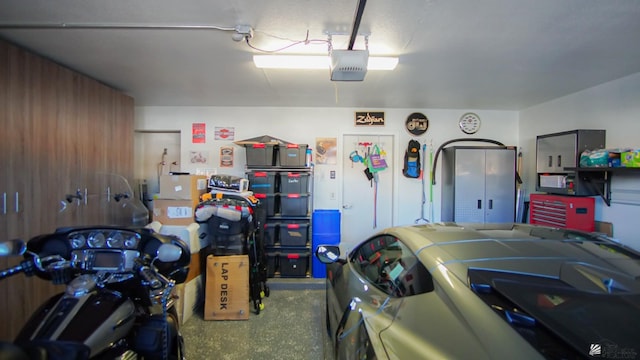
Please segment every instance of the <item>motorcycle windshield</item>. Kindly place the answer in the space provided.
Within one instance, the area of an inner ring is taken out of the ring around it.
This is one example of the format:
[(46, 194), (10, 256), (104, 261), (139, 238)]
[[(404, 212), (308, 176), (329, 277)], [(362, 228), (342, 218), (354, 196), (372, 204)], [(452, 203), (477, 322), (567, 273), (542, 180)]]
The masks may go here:
[(67, 191), (59, 197), (58, 208), (58, 222), (60, 227), (84, 225), (145, 226), (149, 221), (149, 212), (137, 194), (135, 194), (128, 180), (121, 175), (113, 173), (95, 173), (90, 175), (70, 180)]

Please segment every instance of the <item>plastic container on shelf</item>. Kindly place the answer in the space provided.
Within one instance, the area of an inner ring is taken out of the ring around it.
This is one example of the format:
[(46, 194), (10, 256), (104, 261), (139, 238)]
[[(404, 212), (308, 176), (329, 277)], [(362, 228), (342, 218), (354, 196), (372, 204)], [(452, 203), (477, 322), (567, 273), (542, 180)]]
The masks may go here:
[(288, 249), (281, 248), (279, 256), (278, 265), (281, 277), (306, 277), (309, 266), (309, 260), (310, 258), (308, 250)]
[(249, 181), (249, 188), (253, 193), (272, 194), (278, 192), (278, 190), (276, 187), (276, 172), (258, 171), (249, 173), (247, 176)]
[(302, 247), (307, 245), (309, 237), (309, 221), (304, 221), (286, 220), (281, 222), (279, 226), (279, 241), (282, 246), (295, 246)]
[(282, 216), (308, 216), (310, 193), (292, 193), (288, 194), (282, 193), (280, 195), (280, 212)]
[(277, 211), (277, 207), (276, 194), (255, 193), (254, 196), (258, 199), (264, 204), (260, 204), (266, 209), (266, 216), (274, 216)]
[(308, 193), (308, 188), (310, 173), (292, 172), (279, 172), (279, 184), (280, 182), (279, 192), (286, 193)]
[(278, 222), (268, 221), (264, 224), (264, 233), (265, 237), (264, 240), (264, 245), (267, 246), (273, 246), (278, 240), (278, 236), (277, 238), (279, 224)]
[(276, 146), (273, 144), (257, 143), (252, 144), (245, 144), (246, 156), (246, 163), (248, 167), (275, 166), (276, 164), (277, 155)]
[(306, 157), (307, 150), (308, 146), (307, 144), (288, 144), (286, 145), (280, 145), (278, 150), (279, 154), (280, 166), (283, 167), (305, 167)]

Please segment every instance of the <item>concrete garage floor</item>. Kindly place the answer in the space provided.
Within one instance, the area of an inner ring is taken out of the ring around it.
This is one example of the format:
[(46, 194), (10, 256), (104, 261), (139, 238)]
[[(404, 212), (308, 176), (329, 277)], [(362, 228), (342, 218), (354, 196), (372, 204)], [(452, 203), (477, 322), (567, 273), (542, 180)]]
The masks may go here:
[(282, 279), (272, 278), (267, 281), (271, 295), (262, 299), (266, 308), (256, 315), (251, 304), (249, 321), (203, 321), (202, 310), (191, 317), (181, 328), (185, 340), (186, 360), (243, 360), (247, 359), (274, 360), (300, 359), (319, 360), (325, 359), (325, 352), (328, 348), (325, 323), (325, 290), (324, 279)]

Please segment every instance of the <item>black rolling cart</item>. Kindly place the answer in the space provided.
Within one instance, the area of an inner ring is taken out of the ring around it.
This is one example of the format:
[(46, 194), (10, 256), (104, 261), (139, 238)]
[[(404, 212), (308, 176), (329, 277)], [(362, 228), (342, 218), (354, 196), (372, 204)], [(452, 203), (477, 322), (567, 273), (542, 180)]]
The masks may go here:
[(204, 225), (206, 230), (201, 233), (201, 237), (207, 237), (210, 245), (202, 250), (204, 260), (209, 255), (221, 256), (230, 255), (248, 255), (249, 261), (249, 282), (250, 300), (253, 304), (255, 312), (258, 314), (265, 308), (262, 299), (269, 296), (269, 289), (267, 285), (267, 259), (263, 243), (264, 222), (266, 221), (266, 210), (261, 202), (250, 193), (244, 192), (225, 191), (212, 189), (210, 193), (203, 195), (203, 201), (196, 206), (195, 217), (196, 222)]

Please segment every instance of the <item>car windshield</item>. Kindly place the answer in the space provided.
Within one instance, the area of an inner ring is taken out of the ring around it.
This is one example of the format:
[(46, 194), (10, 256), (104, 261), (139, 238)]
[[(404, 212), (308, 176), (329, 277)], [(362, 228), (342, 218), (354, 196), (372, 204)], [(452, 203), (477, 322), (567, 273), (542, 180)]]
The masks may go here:
[[(580, 291), (570, 286), (558, 279), (546, 278), (528, 275), (481, 271), (485, 281), (490, 279), (491, 287), (511, 304), (498, 307), (493, 301), (490, 305), (495, 309), (515, 308), (512, 314), (503, 314), (507, 320), (520, 330), (521, 334), (527, 338), (527, 332), (522, 330), (523, 321), (513, 321), (513, 314), (524, 314), (530, 321), (527, 327), (531, 329), (541, 326), (579, 353), (584, 354), (597, 355), (607, 358), (634, 358), (640, 354), (640, 293), (600, 293)], [(539, 350), (543, 350), (538, 337), (534, 345), (538, 345)], [(532, 341), (531, 336), (527, 340)]]

